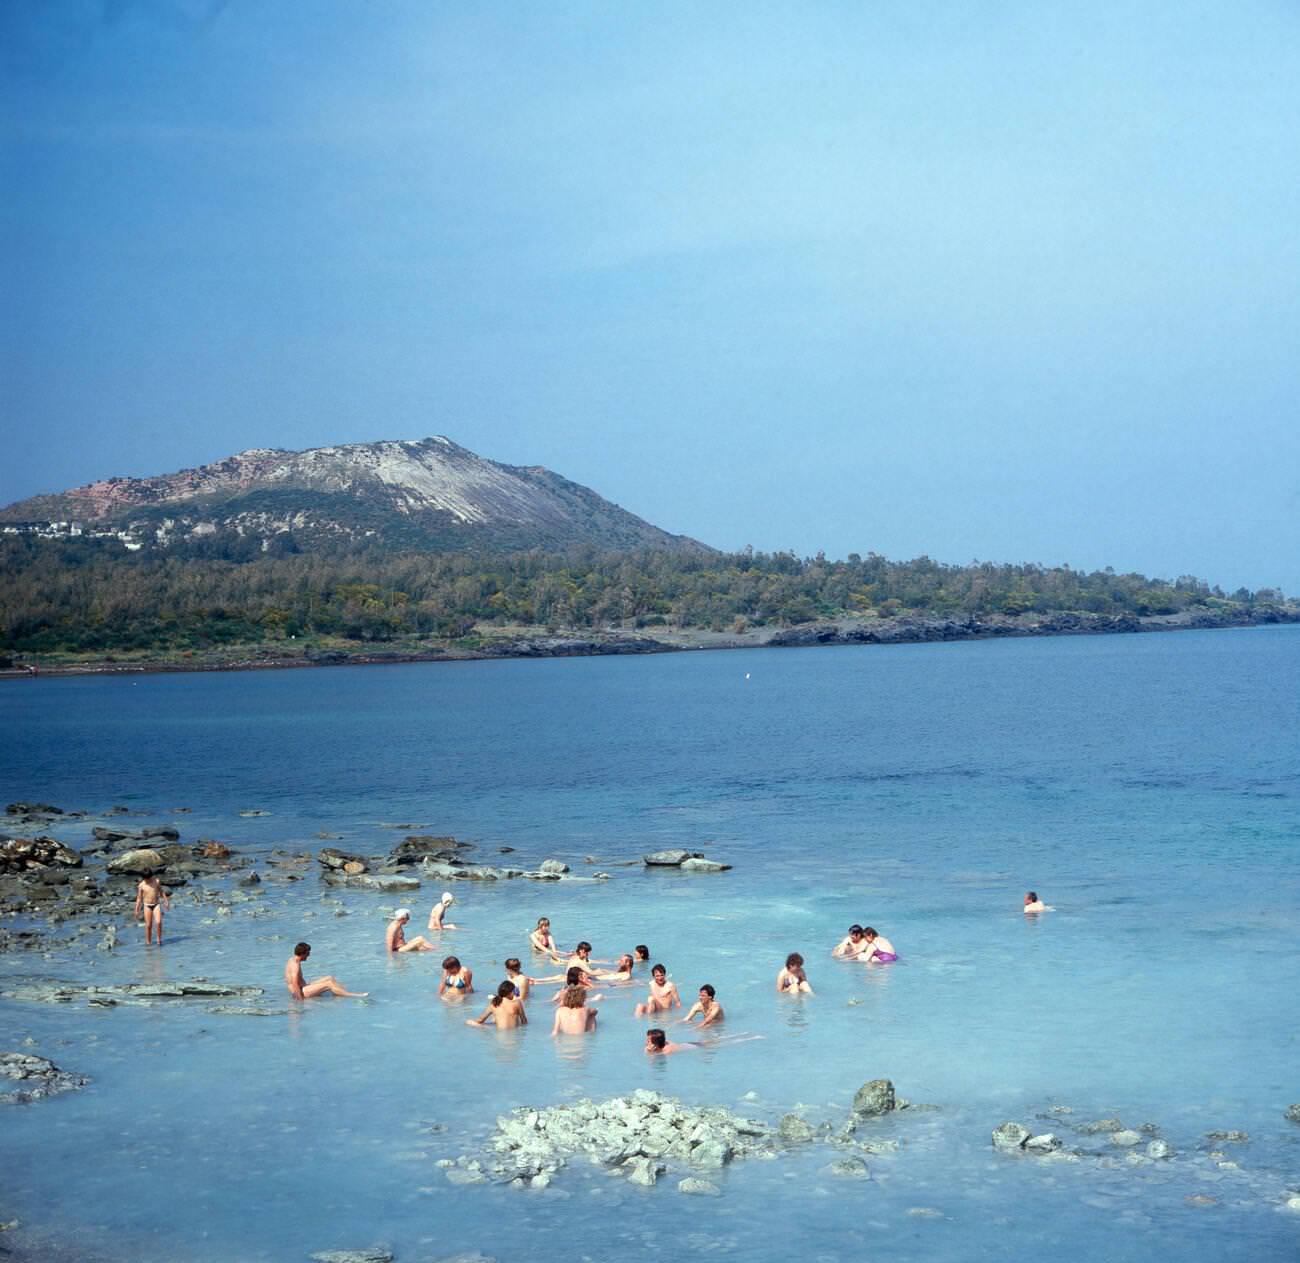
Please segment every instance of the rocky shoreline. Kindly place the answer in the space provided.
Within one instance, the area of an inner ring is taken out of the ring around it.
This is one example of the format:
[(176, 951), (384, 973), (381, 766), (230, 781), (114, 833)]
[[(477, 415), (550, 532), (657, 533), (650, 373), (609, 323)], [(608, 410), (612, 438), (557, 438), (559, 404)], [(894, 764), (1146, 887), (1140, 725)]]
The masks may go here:
[(108, 658), (79, 662), (26, 663), (0, 669), (0, 681), (55, 676), (231, 671), (485, 660), (580, 657), (681, 652), (686, 650), (908, 644), (1047, 636), (1127, 634), (1189, 630), (1214, 630), (1300, 623), (1300, 604), (1291, 603), (1220, 611), (1205, 610), (1149, 616), (1064, 612), (1045, 615), (932, 616), (906, 615), (868, 620), (841, 618), (782, 628), (767, 627), (738, 632), (656, 629), (653, 635), (627, 630), (548, 632), (485, 636), (475, 645), (458, 642), (422, 643), (414, 647), (311, 649), (286, 653), (282, 644), (249, 646), (230, 652), (178, 658), (159, 657), (125, 661)]

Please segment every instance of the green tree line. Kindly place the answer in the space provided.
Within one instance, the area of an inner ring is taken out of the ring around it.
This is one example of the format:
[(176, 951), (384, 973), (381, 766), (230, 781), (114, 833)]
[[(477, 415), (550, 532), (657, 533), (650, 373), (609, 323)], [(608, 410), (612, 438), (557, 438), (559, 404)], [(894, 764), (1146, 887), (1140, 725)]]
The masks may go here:
[(565, 629), (682, 627), (733, 630), (769, 625), (786, 626), (845, 616), (886, 617), (902, 613), (949, 616), (1073, 612), (1147, 615), (1282, 600), (1275, 590), (1223, 592), (1189, 575), (1169, 581), (1105, 570), (1087, 573), (1069, 568), (985, 563), (957, 566), (922, 558), (896, 563), (874, 553), (835, 561), (783, 553), (529, 552), (502, 554), (354, 554), (266, 556), (244, 561), (188, 557), (156, 551), (128, 553), (111, 541), (59, 541), (12, 537), (0, 541), (0, 649), (13, 653), (185, 650), (312, 635), (375, 643), (410, 636), (459, 638), (481, 627), (520, 625)]

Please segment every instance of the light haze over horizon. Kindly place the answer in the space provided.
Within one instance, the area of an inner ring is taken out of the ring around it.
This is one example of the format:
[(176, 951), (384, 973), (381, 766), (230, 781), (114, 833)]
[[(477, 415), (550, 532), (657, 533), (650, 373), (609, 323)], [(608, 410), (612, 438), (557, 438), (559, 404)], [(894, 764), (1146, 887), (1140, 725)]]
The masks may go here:
[(593, 5), (253, 4), (243, 0), (10, 0), (0, 11), (0, 63), (4, 68), (0, 226), (1, 504), (109, 477), (162, 474), (255, 447), (295, 448), (441, 435), (501, 463), (548, 466), (658, 525), (719, 547), (1075, 565), (1300, 593), (1300, 11), (1289, 3)]

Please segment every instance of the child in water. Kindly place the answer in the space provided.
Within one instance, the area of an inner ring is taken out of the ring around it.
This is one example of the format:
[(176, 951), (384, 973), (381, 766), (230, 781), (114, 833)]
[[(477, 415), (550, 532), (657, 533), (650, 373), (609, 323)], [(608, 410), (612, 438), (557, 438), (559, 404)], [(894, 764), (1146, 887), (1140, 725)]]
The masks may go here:
[(161, 947), (163, 940), (163, 912), (170, 909), (170, 900), (167, 892), (162, 886), (156, 873), (144, 877), (138, 884), (134, 912), (135, 919), (140, 920), (142, 911), (146, 932), (146, 945), (153, 943), (155, 932), (157, 942)]

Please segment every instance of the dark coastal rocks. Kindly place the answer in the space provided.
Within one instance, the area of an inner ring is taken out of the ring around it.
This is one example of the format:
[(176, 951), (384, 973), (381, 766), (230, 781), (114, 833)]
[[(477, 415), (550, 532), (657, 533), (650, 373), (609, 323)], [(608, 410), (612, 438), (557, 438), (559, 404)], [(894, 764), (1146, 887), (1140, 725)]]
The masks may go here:
[(2, 1052), (0, 1056), (0, 1079), (17, 1082), (20, 1086), (12, 1090), (0, 1092), (0, 1103), (27, 1103), (83, 1087), (89, 1082), (87, 1078), (62, 1070), (53, 1063), (43, 1058), (19, 1052)]
[(421, 885), (420, 878), (398, 874), (371, 873), (351, 874), (344, 872), (334, 871), (322, 874), (322, 878), (328, 885), (380, 892), (402, 892), (418, 890)]
[(167, 861), (158, 851), (150, 848), (138, 848), (126, 852), (109, 860), (106, 867), (109, 873), (116, 874), (144, 876), (159, 872), (167, 867)]
[(91, 1005), (109, 1007), (119, 1004), (144, 1005), (175, 999), (252, 999), (264, 994), (264, 988), (213, 982), (203, 979), (171, 983), (132, 983), (97, 986), (50, 979), (29, 978), (25, 979), (7, 979), (0, 983), (0, 997), (13, 1000), (60, 1004), (81, 1001)]
[(460, 842), (452, 836), (412, 835), (407, 837), (389, 853), (388, 863), (398, 865), (407, 865), (418, 864), (427, 858), (454, 855), (458, 849), (468, 849), (471, 844)]
[(95, 841), (113, 843), (128, 841), (143, 841), (154, 840), (175, 842), (180, 840), (180, 832), (172, 826), (157, 826), (133, 830), (115, 829), (96, 825), (92, 830), (92, 837)]
[(0, 843), (0, 873), (22, 872), (54, 867), (64, 868), (81, 866), (84, 860), (79, 853), (51, 838), (42, 836), (30, 839), (7, 839)]
[(1228, 1143), (1235, 1144), (1249, 1143), (1250, 1137), (1247, 1132), (1239, 1130), (1217, 1130), (1207, 1133), (1205, 1137), (1206, 1141), (1216, 1144)]
[(317, 862), (325, 869), (336, 872), (345, 872), (351, 875), (363, 873), (367, 870), (369, 860), (365, 857), (344, 852), (336, 848), (323, 848), (316, 855)]
[(818, 1134), (816, 1128), (798, 1115), (793, 1113), (787, 1113), (778, 1121), (777, 1134), (781, 1141), (789, 1145), (793, 1145), (810, 1143), (815, 1140)]
[(23, 802), (19, 801), (7, 804), (5, 811), (7, 815), (20, 817), (26, 820), (33, 820), (64, 815), (64, 809), (50, 804)]
[(648, 867), (680, 867), (687, 859), (703, 859), (703, 854), (681, 849), (674, 848), (653, 852), (643, 857), (643, 864)]

